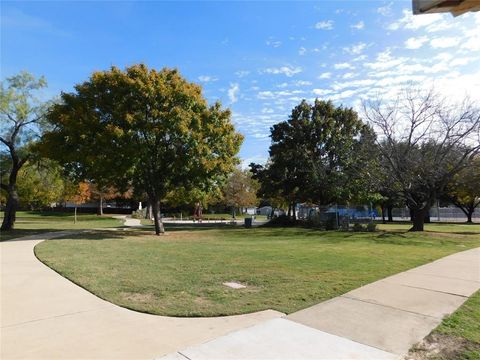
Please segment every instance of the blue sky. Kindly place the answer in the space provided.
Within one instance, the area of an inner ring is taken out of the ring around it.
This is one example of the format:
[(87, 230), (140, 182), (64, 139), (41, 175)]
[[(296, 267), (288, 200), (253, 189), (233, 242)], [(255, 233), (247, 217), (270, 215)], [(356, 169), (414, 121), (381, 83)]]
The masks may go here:
[(112, 65), (122, 67), (142, 61), (151, 67), (177, 67), (187, 79), (203, 84), (205, 96), (211, 101), (220, 100), (224, 106), (231, 108), (237, 129), (246, 136), (240, 155), (244, 162), (264, 162), (268, 155), (269, 129), (272, 124), (287, 119), (291, 109), (303, 99), (312, 100), (317, 97), (357, 108), (362, 100), (380, 94), (388, 98), (408, 83), (432, 86), (449, 96), (460, 97), (466, 94), (480, 101), (480, 13), (472, 13), (455, 18), (448, 14), (411, 16), (411, 1), (371, 1), (266, 2), (66, 2), (1, 2), (1, 79), (23, 70), (47, 77), (49, 85), (46, 95), (51, 98), (63, 91), (71, 91), (74, 84), (85, 80), (93, 71), (106, 69)]

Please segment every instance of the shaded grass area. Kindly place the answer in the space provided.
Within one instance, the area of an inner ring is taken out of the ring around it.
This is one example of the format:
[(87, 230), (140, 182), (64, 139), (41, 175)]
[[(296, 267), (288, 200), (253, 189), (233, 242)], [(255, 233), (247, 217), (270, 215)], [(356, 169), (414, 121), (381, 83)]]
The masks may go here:
[[(81, 214), (77, 215), (77, 223), (74, 225), (74, 215), (70, 213), (21, 211), (17, 213), (17, 218), (14, 229), (10, 231), (1, 231), (0, 238), (3, 241), (15, 238), (53, 231), (77, 229), (85, 229), (122, 226), (122, 221), (106, 216), (100, 216), (88, 214)], [(4, 219), (1, 217), (0, 221)]]
[[(66, 277), (104, 299), (128, 308), (155, 314), (178, 316), (214, 316), (246, 313), (271, 308), (288, 314), (331, 298), (368, 283), (456, 252), (480, 246), (480, 228), (462, 234), (443, 232), (410, 233), (389, 224), (378, 233), (355, 233), (329, 232), (298, 228), (264, 228), (244, 229), (239, 227), (201, 228), (179, 226), (167, 228), (168, 235), (157, 237), (146, 231), (139, 230), (90, 233), (64, 239), (43, 242), (36, 246), (35, 252), (39, 259)], [(222, 285), (230, 280), (247, 285), (245, 289), (235, 290)]]
[(414, 360), (426, 359), (447, 360), (453, 359), (466, 360), (480, 360), (480, 291), (478, 291), (467, 300), (458, 310), (443, 320), (443, 322), (428, 336), (411, 350), (408, 358)]

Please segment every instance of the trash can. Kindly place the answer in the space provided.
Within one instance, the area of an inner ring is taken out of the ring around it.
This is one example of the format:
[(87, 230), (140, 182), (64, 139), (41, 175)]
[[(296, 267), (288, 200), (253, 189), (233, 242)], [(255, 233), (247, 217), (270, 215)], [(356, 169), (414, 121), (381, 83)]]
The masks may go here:
[(253, 219), (251, 218), (245, 218), (244, 220), (244, 224), (245, 228), (251, 228), (252, 226)]

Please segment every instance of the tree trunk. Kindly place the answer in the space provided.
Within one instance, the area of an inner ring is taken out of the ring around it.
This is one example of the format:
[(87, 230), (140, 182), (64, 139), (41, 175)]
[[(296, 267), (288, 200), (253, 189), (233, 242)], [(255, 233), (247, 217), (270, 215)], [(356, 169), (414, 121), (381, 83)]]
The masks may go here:
[(77, 207), (75, 204), (74, 213), (74, 224), (78, 223), (77, 222)]
[(296, 221), (296, 204), (294, 203), (292, 204), (293, 220)]
[(153, 199), (149, 201), (152, 204), (153, 208), (153, 215), (154, 219), (155, 231), (156, 235), (159, 235), (164, 233), (165, 232), (163, 224), (161, 217), (160, 206), (160, 200), (156, 199)]
[(473, 223), (472, 219), (473, 215), (475, 209), (471, 210), (469, 210), (467, 214), (467, 223)]
[(103, 197), (104, 196), (100, 195), (99, 204), (99, 215), (102, 216), (103, 214)]
[(14, 228), (14, 224), (16, 220), (16, 212), (18, 207), (19, 201), (18, 194), (15, 187), (9, 187), (8, 193), (8, 197), (4, 213), (4, 218), (0, 230), (5, 231), (11, 230)]
[(389, 205), (387, 208), (388, 216), (388, 222), (393, 222), (393, 206)]
[(385, 224), (386, 222), (386, 215), (385, 217), (386, 208), (383, 204), (381, 207), (382, 217), (382, 223)]
[(413, 226), (412, 227), (409, 231), (424, 231), (424, 225), (426, 216), (429, 212), (429, 208), (425, 207), (426, 208), (417, 209), (413, 209), (411, 210)]
[(152, 211), (152, 206), (150, 202), (149, 202), (146, 209), (145, 214), (145, 219), (147, 219), (151, 220), (153, 216)]
[(291, 204), (289, 204), (288, 209), (288, 218), (291, 218)]

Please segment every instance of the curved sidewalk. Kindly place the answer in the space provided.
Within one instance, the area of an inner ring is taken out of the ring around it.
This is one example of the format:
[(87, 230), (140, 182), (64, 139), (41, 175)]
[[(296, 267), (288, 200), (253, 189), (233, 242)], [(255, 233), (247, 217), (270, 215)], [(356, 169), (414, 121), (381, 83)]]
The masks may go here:
[(33, 249), (36, 244), (44, 240), (66, 235), (72, 233), (65, 231), (26, 237), (0, 243), (1, 316), (0, 321), (0, 359), (26, 358), (31, 359), (152, 359), (185, 347), (205, 342), (233, 331), (260, 323), (270, 319), (281, 317), (283, 313), (270, 310), (244, 315), (213, 318), (174, 318), (139, 313), (114, 305), (99, 298), (62, 277), (42, 263), (35, 257)]

